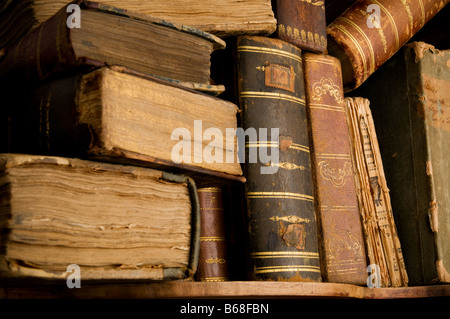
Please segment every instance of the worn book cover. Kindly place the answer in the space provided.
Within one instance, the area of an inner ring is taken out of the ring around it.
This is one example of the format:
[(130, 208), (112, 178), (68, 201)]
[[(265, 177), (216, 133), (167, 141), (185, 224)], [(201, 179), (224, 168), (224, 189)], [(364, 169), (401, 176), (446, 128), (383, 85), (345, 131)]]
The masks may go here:
[(327, 29), (329, 45), (328, 53), (339, 58), (342, 64), (344, 90), (348, 91), (358, 87), (373, 73), (394, 54), (417, 32), (447, 4), (449, 0), (416, 0), (412, 1), (396, 0), (359, 0), (332, 22)]
[(450, 233), (449, 210), (450, 169), (447, 152), (450, 148), (450, 67), (449, 63), (450, 51), (438, 51), (432, 46), (422, 42), (415, 42), (405, 46), (361, 87), (351, 93), (370, 99), (388, 186), (390, 190), (392, 207), (401, 244), (410, 284), (415, 285), (450, 281), (450, 250), (449, 239)]
[(1, 136), (3, 151), (87, 158), (145, 166), (188, 174), (204, 178), (213, 177), (223, 180), (244, 181), (239, 161), (236, 135), (238, 107), (233, 103), (126, 69), (114, 67), (104, 67), (88, 73), (80, 73), (44, 84), (32, 89), (25, 95), (21, 90), (12, 89), (4, 94), (3, 120), (7, 127), (6, 136)]
[(248, 225), (250, 252), (250, 277), (254, 280), (320, 281), (321, 277), (317, 238), (317, 228), (314, 207), (314, 196), (311, 171), (310, 154), (305, 104), (302, 61), (300, 49), (282, 40), (262, 37), (239, 37), (237, 41), (237, 59), (239, 95), (242, 123), (245, 130), (245, 160), (246, 194), (249, 225)]
[(278, 25), (277, 34), (280, 39), (293, 44), (303, 50), (321, 53), (325, 52), (327, 48), (326, 33), (325, 1), (317, 0), (307, 1), (303, 0), (276, 0), (276, 16)]
[(324, 280), (331, 282), (349, 283), (362, 285), (366, 285), (367, 274), (366, 253), (360, 214), (357, 198), (351, 152), (350, 137), (347, 122), (342, 84), (341, 71), (339, 60), (331, 56), (311, 53), (303, 53), (306, 99), (311, 136), (311, 157), (314, 174), (316, 210), (319, 223), (319, 236)]
[[(34, 83), (38, 81), (56, 77), (81, 69), (92, 69), (100, 66), (111, 65), (123, 66), (139, 72), (149, 74), (191, 87), (199, 86), (214, 91), (211, 87), (210, 68), (211, 53), (217, 49), (224, 48), (225, 43), (218, 37), (191, 27), (176, 24), (150, 16), (137, 13), (95, 2), (79, 0), (73, 3), (80, 6), (79, 16), (75, 18), (63, 8), (15, 44), (2, 49), (0, 56), (0, 81), (10, 82), (15, 80), (22, 85), (28, 82)], [(75, 19), (80, 20), (80, 27), (72, 26), (69, 22)], [(220, 86), (214, 89), (220, 91), (224, 88)]]
[(359, 97), (346, 97), (345, 102), (349, 125), (352, 155), (355, 171), (356, 169), (355, 179), (357, 194), (362, 220), (369, 263), (378, 273), (380, 287), (398, 286), (407, 286), (408, 280), (402, 252), (393, 215), (390, 198), (385, 176), (376, 133), (370, 107), (370, 100)]
[(197, 280), (208, 282), (229, 281), (229, 271), (227, 251), (227, 232), (225, 218), (225, 209), (224, 205), (223, 192), (220, 187), (202, 187), (198, 189), (198, 193), (200, 208), (200, 220), (201, 224), (200, 239), (200, 247), (198, 271), (196, 276)]
[(66, 280), (70, 266), (79, 267), (81, 280), (149, 280), (192, 279), (197, 269), (200, 238), (200, 214), (195, 182), (187, 177), (150, 169), (88, 161), (70, 158), (13, 154), (0, 154), (0, 238), (1, 249), (0, 258), (0, 277), (21, 277)]
[[(162, 20), (170, 21), (177, 24), (182, 24), (223, 37), (241, 34), (253, 34), (268, 35), (276, 31), (276, 20), (272, 11), (271, 0), (209, 0), (205, 1), (189, 0), (153, 0), (149, 1), (137, 0), (102, 0), (100, 3), (133, 12), (152, 16)], [(15, 1), (0, 1), (0, 28), (5, 31), (0, 34), (0, 48), (17, 41), (30, 30), (38, 26), (47, 20), (63, 7), (67, 8), (72, 0), (17, 0)], [(69, 12), (73, 13), (74, 9), (68, 8)]]

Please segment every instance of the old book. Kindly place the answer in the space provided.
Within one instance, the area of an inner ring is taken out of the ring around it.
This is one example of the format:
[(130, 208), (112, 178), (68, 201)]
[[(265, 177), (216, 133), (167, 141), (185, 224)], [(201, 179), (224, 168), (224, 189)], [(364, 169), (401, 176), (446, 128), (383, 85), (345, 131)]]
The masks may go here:
[(441, 9), (450, 1), (446, 0), (417, 0), (413, 1), (367, 0), (359, 0), (334, 21), (327, 29), (329, 46), (328, 53), (339, 58), (342, 64), (344, 90), (348, 91), (358, 87), (374, 72), (396, 52)]
[[(229, 36), (239, 34), (263, 34), (268, 35), (276, 31), (276, 22), (271, 5), (271, 0), (211, 0), (205, 1), (183, 0), (154, 0), (150, 1), (134, 0), (102, 0), (101, 3), (129, 11), (152, 16), (162, 20), (166, 20), (178, 24), (182, 24), (221, 36)], [(4, 31), (0, 37), (0, 48), (16, 41), (29, 30), (44, 22), (62, 8), (67, 6), (71, 1), (67, 0), (17, 0), (9, 3), (0, 0), (0, 25)], [(92, 1), (84, 1), (87, 3)]]
[(348, 283), (365, 285), (367, 277), (367, 266), (364, 239), (356, 192), (351, 154), (350, 137), (347, 123), (342, 84), (341, 71), (339, 60), (331, 56), (311, 53), (303, 53), (306, 98), (306, 102), (311, 133), (311, 155), (314, 174), (316, 207), (319, 225), (320, 248), (324, 275), (324, 280), (331, 282)]
[(389, 192), (387, 185), (377, 137), (368, 99), (357, 97), (353, 98), (347, 97), (345, 101), (351, 138), (353, 163), (356, 170), (355, 180), (359, 205), (364, 229), (368, 259), (373, 268), (377, 267), (379, 283), (382, 287), (395, 286), (393, 287), (407, 286), (408, 279), (392, 210)]
[(317, 228), (314, 207), (314, 195), (311, 171), (309, 142), (306, 116), (301, 51), (293, 45), (278, 39), (259, 37), (239, 37), (237, 41), (237, 62), (240, 106), (242, 114), (242, 124), (245, 131), (245, 162), (246, 190), (248, 218), (249, 244), (251, 279), (260, 280), (321, 281), (317, 236)]
[(200, 232), (200, 246), (198, 271), (196, 276), (198, 280), (207, 282), (228, 281), (229, 277), (227, 250), (227, 245), (225, 219), (225, 214), (222, 189), (219, 187), (203, 187), (198, 189), (198, 193), (200, 209), (200, 221), (201, 225)]
[(211, 84), (210, 73), (210, 62), (211, 54), (215, 49), (223, 48), (225, 44), (221, 39), (202, 31), (149, 16), (130, 12), (95, 2), (81, 1), (76, 2), (81, 8), (79, 19), (81, 24), (79, 28), (68, 26), (71, 12), (67, 13), (65, 7), (15, 44), (5, 49), (0, 64), (0, 76), (11, 81), (13, 77), (19, 78), (21, 84), (28, 80), (31, 82), (48, 78), (59, 73), (66, 73), (77, 68), (92, 68), (104, 65), (120, 65), (144, 73), (180, 82), (192, 86), (196, 84), (207, 86)]
[(318, 0), (307, 1), (303, 0), (277, 0), (276, 5), (276, 15), (278, 26), (278, 37), (285, 41), (293, 44), (303, 50), (311, 51), (321, 53), (325, 52), (327, 47), (326, 34), (325, 2)]
[(192, 278), (197, 268), (199, 243), (199, 208), (195, 184), (190, 178), (150, 169), (101, 163), (68, 158), (11, 154), (0, 154), (0, 220), (1, 238), (0, 273), (2, 277), (33, 277), (51, 279), (66, 279), (69, 265), (76, 265), (80, 267), (81, 280), (108, 279), (146, 279), (159, 280)]
[(351, 93), (370, 99), (388, 186), (390, 190), (392, 207), (405, 262), (410, 284), (414, 285), (450, 281), (450, 247), (449, 243), (450, 229), (449, 217), (450, 205), (449, 191), (450, 187), (450, 165), (448, 159), (448, 151), (450, 147), (450, 69), (449, 64), (450, 54), (449, 50), (439, 51), (432, 46), (419, 41), (405, 46), (358, 89)]
[(234, 104), (197, 91), (188, 89), (137, 73), (128, 69), (103, 67), (86, 74), (78, 74), (42, 85), (25, 94), (9, 92), (4, 96), (7, 100), (5, 109), (9, 110), (8, 120), (9, 130), (8, 152), (14, 152), (91, 158), (174, 170), (188, 174), (207, 174), (225, 179), (243, 180), (241, 168), (238, 158), (236, 134), (237, 122), (236, 114), (239, 108)]

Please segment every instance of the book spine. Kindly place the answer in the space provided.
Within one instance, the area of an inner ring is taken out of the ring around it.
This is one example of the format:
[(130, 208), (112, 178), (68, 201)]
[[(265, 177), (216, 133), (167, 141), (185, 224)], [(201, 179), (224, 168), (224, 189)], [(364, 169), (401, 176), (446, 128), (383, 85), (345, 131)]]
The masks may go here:
[(281, 40), (259, 37), (239, 37), (237, 42), (238, 90), (243, 124), (248, 141), (241, 140), (240, 145), (245, 145), (245, 162), (247, 209), (248, 215), (250, 276), (252, 280), (320, 281), (321, 277), (317, 238), (317, 228), (314, 207), (314, 197), (311, 170), (309, 142), (306, 117), (301, 49)]
[(378, 266), (380, 270), (381, 286), (385, 287), (392, 286), (407, 286), (408, 280), (399, 238), (393, 216), (389, 192), (386, 181), (379, 147), (368, 99), (357, 97), (344, 99), (349, 120), (349, 127), (352, 134), (352, 147), (353, 162), (357, 172), (356, 184), (358, 192), (358, 199), (361, 211), (368, 255), (370, 263)]
[(306, 100), (310, 124), (312, 145), (312, 160), (315, 179), (317, 212), (319, 222), (320, 244), (322, 263), (326, 280), (330, 282), (348, 283), (365, 285), (367, 277), (366, 266), (366, 257), (360, 216), (356, 192), (350, 145), (350, 136), (348, 131), (342, 84), (341, 71), (339, 60), (329, 55), (320, 55), (312, 53), (303, 53), (304, 60)]
[(197, 280), (209, 282), (225, 281), (229, 281), (225, 222), (225, 216), (222, 189), (217, 187), (198, 188), (198, 194), (200, 205), (201, 234), (200, 241), (200, 253), (197, 277)]
[(6, 106), (6, 120), (8, 125), (7, 152), (39, 154), (58, 154), (62, 156), (83, 156), (95, 140), (91, 128), (86, 124), (79, 121), (78, 101), (82, 78), (79, 73), (73, 76), (55, 81), (35, 88), (27, 88), (29, 94), (23, 94), (22, 87), (10, 87), (4, 102)]
[[(401, 239), (408, 242), (405, 253), (405, 260), (408, 255), (407, 265), (413, 274), (416, 285), (418, 279), (424, 283), (450, 282), (450, 248), (448, 244), (450, 236), (449, 218), (450, 206), (450, 199), (448, 192), (450, 165), (448, 158), (450, 154), (450, 96), (449, 92), (450, 74), (449, 62), (450, 58), (450, 50), (438, 50), (431, 45), (421, 42), (415, 42), (404, 46), (403, 58), (406, 68), (406, 88), (410, 117), (410, 133), (412, 137), (411, 145), (413, 152), (413, 167), (410, 171), (408, 176), (402, 176), (402, 183), (409, 179), (415, 188), (416, 198), (413, 214), (404, 208), (397, 207), (403, 221)], [(411, 234), (418, 231), (416, 240), (411, 238)], [(401, 189), (402, 185), (396, 180), (396, 186)], [(412, 246), (417, 240), (420, 246)]]
[[(5, 54), (0, 60), (0, 76), (9, 81), (16, 80), (20, 81), (21, 85), (25, 83), (35, 83), (45, 79), (56, 73), (66, 73), (73, 70), (78, 66), (82, 65), (87, 68), (104, 65), (100, 62), (82, 59), (77, 58), (72, 46), (70, 33), (72, 29), (67, 26), (67, 19), (70, 14), (66, 12), (65, 6), (45, 22), (40, 25), (12, 46), (5, 49)], [(76, 2), (81, 4), (83, 0)]]
[(386, 177), (390, 192), (392, 207), (408, 276), (408, 284), (412, 286), (450, 281), (450, 251), (446, 249), (449, 236), (448, 227), (440, 227), (447, 224), (450, 202), (447, 190), (449, 166), (448, 153), (450, 146), (450, 115), (447, 86), (450, 81), (449, 67), (445, 64), (449, 58), (448, 50), (440, 51), (428, 44), (421, 42), (415, 42), (406, 45), (359, 88), (350, 94), (354, 96), (363, 96), (370, 100), (373, 117), (375, 123)]
[(326, 32), (326, 28), (325, 5), (324, 1), (312, 0), (277, 0), (276, 5), (276, 16), (278, 23), (278, 38), (295, 45), (301, 49), (321, 53), (325, 52), (327, 47)]
[[(328, 36), (344, 51), (350, 62), (353, 74), (352, 78), (344, 79), (344, 86), (350, 89), (357, 88), (376, 70), (396, 52), (439, 11), (450, 1), (426, 0), (407, 1), (403, 0), (362, 0), (355, 3), (332, 23), (327, 28)], [(329, 55), (335, 55), (333, 51), (329, 51)]]

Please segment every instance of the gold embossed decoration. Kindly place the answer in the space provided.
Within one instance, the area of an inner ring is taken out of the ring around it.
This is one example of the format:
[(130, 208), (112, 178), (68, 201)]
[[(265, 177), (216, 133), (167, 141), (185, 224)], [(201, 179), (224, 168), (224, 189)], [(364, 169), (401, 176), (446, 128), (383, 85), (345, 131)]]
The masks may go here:
[(339, 104), (343, 104), (344, 99), (343, 101), (342, 89), (337, 85), (333, 82), (333, 80), (327, 77), (322, 77), (320, 81), (313, 84), (312, 89), (312, 99), (318, 101), (322, 100), (322, 95), (328, 94), (335, 98), (336, 102)]
[(338, 187), (343, 187), (348, 177), (352, 176), (352, 165), (349, 161), (344, 163), (344, 167), (340, 168), (332, 167), (330, 163), (326, 161), (322, 161), (318, 163), (320, 175), (325, 179), (331, 182), (333, 186)]

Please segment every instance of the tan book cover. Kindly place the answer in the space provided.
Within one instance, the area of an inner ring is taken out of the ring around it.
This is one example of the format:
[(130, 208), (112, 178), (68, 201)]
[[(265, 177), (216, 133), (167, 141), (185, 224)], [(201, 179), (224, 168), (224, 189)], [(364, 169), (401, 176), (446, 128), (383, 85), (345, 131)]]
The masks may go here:
[(325, 281), (366, 285), (367, 273), (366, 255), (361, 220), (357, 198), (351, 154), (350, 137), (347, 122), (342, 85), (341, 70), (339, 60), (331, 56), (311, 53), (303, 53), (306, 99), (311, 138), (311, 155), (315, 188), (316, 213), (319, 225), (319, 237), (323, 274)]

